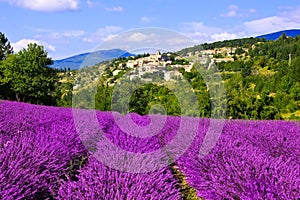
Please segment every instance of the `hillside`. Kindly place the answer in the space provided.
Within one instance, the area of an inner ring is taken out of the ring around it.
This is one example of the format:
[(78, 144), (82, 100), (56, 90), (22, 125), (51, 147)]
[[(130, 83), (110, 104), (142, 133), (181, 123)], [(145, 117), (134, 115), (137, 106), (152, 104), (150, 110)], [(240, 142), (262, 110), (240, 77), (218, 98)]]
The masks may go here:
[[(213, 112), (211, 104), (216, 100), (213, 96), (218, 96), (216, 91), (224, 86), (225, 91), (219, 106), (212, 106), (219, 114), (226, 113), (226, 117), (230, 119), (251, 119), (255, 120), (278, 119), (300, 119), (300, 58), (300, 38), (282, 37), (275, 41), (265, 41), (264, 39), (250, 38), (228, 41), (212, 44), (225, 47), (198, 51), (187, 51), (182, 56), (175, 53), (168, 53), (164, 55), (157, 55), (153, 54), (147, 57), (134, 60), (115, 60), (103, 67), (104, 73), (102, 78), (97, 87), (97, 91), (95, 102), (96, 109), (103, 110), (111, 110), (113, 105), (117, 111), (124, 114), (128, 112), (117, 102), (125, 102), (128, 95), (121, 87), (115, 87), (120, 81), (125, 88), (130, 91), (131, 83), (148, 83), (131, 94), (129, 105), (129, 112), (135, 112), (145, 116), (150, 111), (152, 105), (159, 104), (163, 106), (168, 115), (179, 115), (211, 117)], [(184, 79), (191, 85), (186, 91), (191, 91), (198, 98), (191, 104), (188, 98), (194, 98), (181, 93), (176, 95), (171, 90), (182, 85)], [(189, 103), (189, 109), (181, 110), (178, 100), (181, 94)], [(85, 96), (75, 95), (81, 106), (88, 106)], [(204, 80), (204, 75), (219, 77), (217, 81), (210, 83)], [(112, 102), (113, 92), (118, 95), (117, 100)], [(231, 44), (242, 45), (242, 47), (226, 47)], [(93, 80), (96, 80), (96, 73), (93, 73)], [(214, 66), (218, 67), (218, 72), (214, 71)], [(162, 60), (156, 59), (157, 56), (161, 56)], [(162, 112), (154, 108), (154, 112)], [(200, 62), (194, 62), (198, 57)], [(200, 60), (205, 56), (209, 58)], [(197, 108), (197, 102), (201, 107)], [(71, 103), (65, 105), (71, 106)]]
[(181, 55), (186, 55), (189, 53), (194, 53), (198, 51), (198, 52), (204, 50), (209, 50), (217, 48), (232, 47), (242, 47), (246, 46), (249, 47), (258, 42), (263, 42), (266, 40), (263, 38), (255, 38), (252, 37), (248, 38), (243, 38), (230, 40), (218, 41), (210, 43), (206, 43), (198, 45), (194, 45), (196, 46), (186, 48), (179, 51), (177, 53)]
[[(59, 60), (54, 60), (54, 64), (51, 67), (59, 69), (69, 68), (72, 70), (77, 70), (81, 67), (90, 66), (92, 66), (106, 60), (108, 60), (120, 57), (127, 57), (133, 55), (126, 51), (119, 49), (113, 49), (109, 50), (103, 50), (76, 55), (71, 57)], [(84, 61), (85, 66), (81, 66), (81, 65)], [(88, 58), (86, 61), (84, 59)]]

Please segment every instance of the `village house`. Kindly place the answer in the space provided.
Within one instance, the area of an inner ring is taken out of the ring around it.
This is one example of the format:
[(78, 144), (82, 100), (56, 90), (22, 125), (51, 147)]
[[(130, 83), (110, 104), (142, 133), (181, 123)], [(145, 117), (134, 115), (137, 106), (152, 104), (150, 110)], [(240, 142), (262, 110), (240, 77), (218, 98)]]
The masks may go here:
[(123, 70), (116, 70), (112, 72), (113, 76), (117, 76), (119, 73), (120, 72)]
[(234, 60), (234, 58), (213, 58), (213, 61), (218, 63), (221, 62), (233, 62)]

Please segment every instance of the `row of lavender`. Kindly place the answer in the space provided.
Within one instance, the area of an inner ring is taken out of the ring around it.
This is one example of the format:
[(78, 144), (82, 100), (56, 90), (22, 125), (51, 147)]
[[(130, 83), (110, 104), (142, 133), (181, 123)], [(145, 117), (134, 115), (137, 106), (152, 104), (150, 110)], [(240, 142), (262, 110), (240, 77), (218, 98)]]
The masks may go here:
[(227, 121), (224, 127), (223, 132), (216, 145), (210, 154), (204, 157), (200, 157), (199, 153), (201, 146), (203, 136), (198, 137), (191, 147), (177, 162), (182, 172), (186, 175), (188, 183), (197, 190), (197, 195), (205, 199), (298, 199), (300, 195), (300, 131), (299, 122), (273, 121)]
[[(0, 199), (61, 199), (176, 199), (180, 199), (179, 186), (177, 180), (173, 177), (171, 168), (167, 167), (162, 168), (153, 172), (135, 174), (135, 173), (122, 172), (108, 167), (99, 162), (96, 158), (92, 157), (90, 152), (86, 149), (77, 133), (71, 109), (39, 106), (20, 103), (1, 101), (0, 107)], [(76, 172), (76, 178), (72, 177), (72, 170), (76, 161), (80, 161), (82, 157), (88, 158), (86, 162), (81, 164), (82, 168)], [(110, 127), (109, 121), (100, 123)], [(131, 145), (133, 151), (137, 146)], [(105, 121), (107, 113), (103, 113)], [(139, 145), (147, 147), (146, 143)], [(90, 124), (86, 124), (87, 129)], [(120, 137), (120, 141), (125, 138)], [(98, 144), (100, 150), (101, 144)]]
[[(156, 130), (153, 126), (146, 130), (145, 126), (151, 123), (149, 116), (142, 117), (134, 114), (129, 115), (141, 129), (134, 128), (131, 121), (115, 113), (101, 112), (96, 112), (97, 122), (101, 125), (101, 130), (96, 130), (88, 112), (78, 112), (75, 122), (72, 109), (39, 106), (3, 101), (0, 106), (0, 196), (6, 199), (25, 199), (48, 198), (53, 197), (59, 199), (180, 199), (180, 190), (178, 182), (174, 177), (168, 163), (173, 161), (186, 176), (188, 183), (196, 189), (198, 197), (209, 199), (292, 199), (300, 196), (299, 164), (300, 160), (300, 129), (298, 124), (292, 122), (276, 121), (227, 121), (218, 143), (210, 154), (202, 158), (199, 155), (200, 148), (210, 123), (209, 119), (186, 118), (191, 123), (181, 123), (184, 119), (177, 117), (168, 117), (163, 127)], [(77, 171), (74, 178), (74, 163), (79, 160), (83, 162), (79, 165), (83, 168)], [(120, 125), (128, 130), (136, 130), (136, 133), (130, 135), (120, 129)], [(196, 122), (198, 127), (196, 135), (190, 134)], [(177, 137), (180, 128), (187, 133)], [(156, 116), (151, 120), (164, 121), (164, 119)], [(136, 138), (138, 133), (145, 138)], [(187, 143), (189, 148), (185, 153)]]

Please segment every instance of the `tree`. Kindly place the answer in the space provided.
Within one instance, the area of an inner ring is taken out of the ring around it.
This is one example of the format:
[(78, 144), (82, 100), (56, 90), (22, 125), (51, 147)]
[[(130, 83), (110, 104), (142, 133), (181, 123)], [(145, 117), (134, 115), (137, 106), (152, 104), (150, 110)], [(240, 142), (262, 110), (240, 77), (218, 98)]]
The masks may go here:
[(27, 48), (22, 50), (16, 54), (10, 55), (2, 62), (3, 76), (0, 80), (0, 84), (8, 85), (14, 96), (12, 100), (22, 101), (27, 102), (34, 103), (51, 105), (54, 101), (53, 96), (55, 89), (55, 85), (57, 78), (56, 71), (48, 66), (53, 63), (52, 58), (48, 58), (47, 53), (44, 49), (44, 47), (36, 44), (29, 44)]
[(0, 32), (0, 61), (4, 60), (8, 55), (13, 53), (13, 49), (11, 45), (10, 44), (10, 43), (3, 33)]
[(249, 62), (245, 62), (243, 67), (241, 71), (241, 73), (243, 77), (244, 78), (245, 78), (250, 75), (251, 75), (252, 71), (253, 62), (251, 61), (247, 61)]
[(298, 57), (294, 59), (293, 60), (291, 67), (289, 71), (290, 75), (295, 81), (300, 82), (300, 58)]
[(97, 93), (95, 95), (95, 108), (98, 110), (104, 111), (108, 111), (111, 110), (112, 94), (114, 88), (108, 86), (105, 79), (103, 78), (101, 78), (98, 85), (97, 89)]
[(245, 51), (243, 48), (239, 47), (238, 47), (235, 52), (237, 55), (240, 55), (246, 52)]
[[(2, 80), (3, 76), (3, 72), (2, 61), (9, 55), (13, 53), (13, 49), (10, 44), (10, 43), (3, 33), (0, 32), (0, 80), (1, 80)], [(8, 99), (13, 95), (8, 85), (7, 84), (0, 84), (0, 95), (0, 99)]]

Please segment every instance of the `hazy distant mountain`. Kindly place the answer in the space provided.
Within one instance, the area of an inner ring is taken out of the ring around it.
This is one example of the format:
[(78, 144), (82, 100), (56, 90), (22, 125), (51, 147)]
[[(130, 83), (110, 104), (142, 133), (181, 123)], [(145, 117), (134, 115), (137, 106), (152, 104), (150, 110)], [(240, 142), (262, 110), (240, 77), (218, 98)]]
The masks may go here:
[[(59, 69), (70, 68), (71, 70), (78, 69), (80, 68), (83, 61), (85, 66), (92, 66), (103, 61), (121, 57), (126, 57), (134, 55), (126, 51), (119, 49), (112, 49), (110, 50), (103, 50), (76, 55), (71, 57), (59, 60), (54, 60), (54, 64), (51, 67)], [(86, 61), (84, 59), (88, 58)]]
[(275, 40), (279, 38), (283, 33), (286, 33), (286, 35), (291, 37), (295, 37), (299, 35), (300, 35), (300, 29), (294, 29), (290, 30), (285, 30), (276, 32), (263, 35), (256, 37), (259, 38), (265, 38), (267, 40)]

